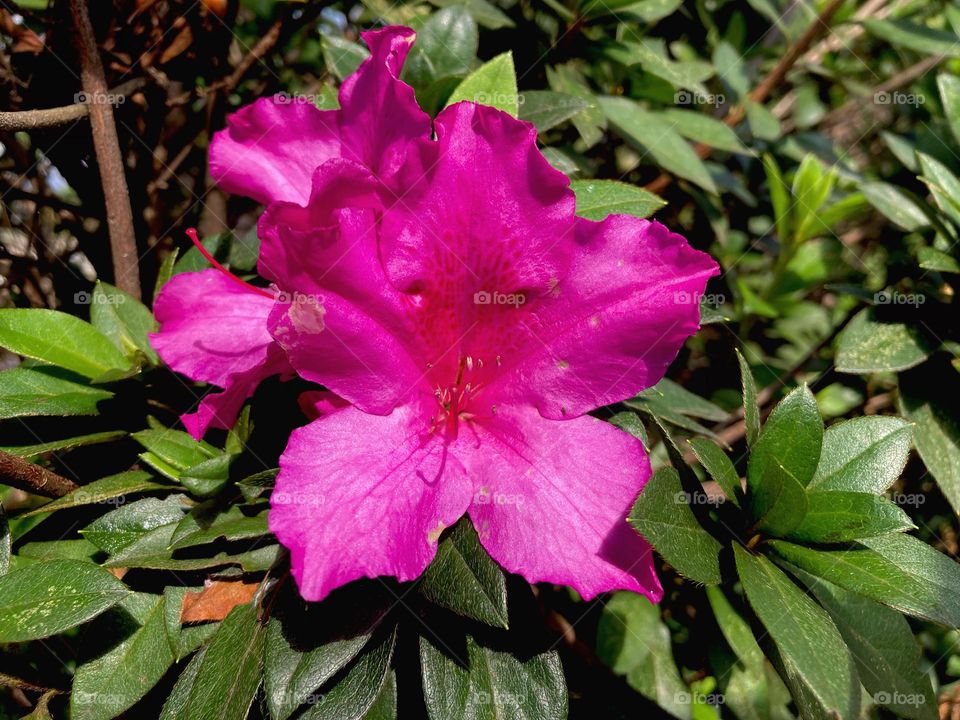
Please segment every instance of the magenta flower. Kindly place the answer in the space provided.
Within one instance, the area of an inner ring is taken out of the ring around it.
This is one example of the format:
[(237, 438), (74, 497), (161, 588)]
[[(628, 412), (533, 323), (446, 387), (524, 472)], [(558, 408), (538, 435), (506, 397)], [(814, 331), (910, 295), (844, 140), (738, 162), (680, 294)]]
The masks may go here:
[(641, 442), (587, 412), (628, 398), (657, 381), (699, 322), (698, 298), (717, 265), (660, 224), (620, 215), (596, 223), (575, 217), (575, 199), (565, 176), (552, 168), (537, 149), (534, 128), (494, 109), (470, 103), (455, 103), (431, 122), (398, 75), (415, 34), (403, 28), (364, 34), (372, 55), (342, 86), (338, 112), (264, 99), (238, 112), (211, 145), (211, 171), (223, 187), (267, 204), (259, 228), (262, 245), (258, 271), (277, 288), (273, 299), (245, 289), (214, 270), (173, 278), (158, 298), (156, 348), (167, 363), (185, 375), (226, 388), (184, 421), (198, 437), (209, 426), (228, 427), (243, 401), (267, 375), (292, 371), (329, 389), (302, 399), (315, 420), (294, 432), (281, 458), (269, 527), (291, 552), (292, 572), (305, 599), (318, 600), (352, 579), (385, 575), (412, 581), (433, 558), (441, 531), (468, 513), (486, 549), (503, 567), (530, 580), (571, 585), (585, 597), (616, 589), (636, 590), (657, 601), (661, 594), (649, 546), (624, 521), (651, 471)]

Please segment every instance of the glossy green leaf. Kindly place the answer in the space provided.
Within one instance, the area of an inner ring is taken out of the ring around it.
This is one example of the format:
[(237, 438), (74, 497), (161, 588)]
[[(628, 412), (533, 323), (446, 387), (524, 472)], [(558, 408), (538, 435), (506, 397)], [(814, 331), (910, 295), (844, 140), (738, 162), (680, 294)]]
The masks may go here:
[(955, 33), (937, 29), (905, 19), (869, 19), (860, 21), (871, 35), (897, 46), (905, 47), (924, 54), (940, 54), (952, 57), (960, 57), (960, 44)]
[(632, 526), (652, 544), (661, 555), (683, 575), (697, 582), (710, 585), (719, 583), (721, 579), (719, 561), (720, 543), (703, 529), (690, 507), (690, 497), (683, 491), (677, 471), (667, 466), (654, 474), (633, 506), (629, 520)]
[(711, 116), (701, 112), (675, 108), (668, 108), (660, 113), (681, 135), (690, 140), (708, 145), (716, 149), (746, 155), (754, 155), (752, 151), (744, 145), (731, 127)]
[(848, 373), (863, 374), (877, 372), (906, 370), (926, 360), (934, 349), (931, 342), (923, 333), (916, 323), (881, 321), (873, 309), (867, 308), (858, 312), (841, 333), (838, 340), (836, 359), (837, 370)]
[(841, 491), (880, 494), (887, 490), (899, 476), (907, 461), (913, 429), (911, 425), (900, 418), (889, 416), (865, 416), (831, 425), (824, 434), (821, 455), (815, 474), (808, 488), (819, 491)]
[(35, 444), (26, 446), (0, 446), (0, 450), (24, 458), (33, 458), (47, 453), (70, 450), (79, 447), (102, 443), (127, 436), (125, 431), (107, 431)]
[(261, 537), (269, 533), (266, 512), (255, 516), (245, 516), (241, 513), (235, 512), (218, 517), (216, 521), (207, 527), (203, 527), (184, 536), (176, 538), (170, 547), (174, 549), (186, 548), (213, 542), (220, 539), (233, 541)]
[(922, 173), (921, 179), (927, 184), (938, 207), (956, 224), (960, 224), (960, 180), (953, 172), (937, 159), (926, 154), (918, 151), (917, 157)]
[(462, 101), (466, 101), (490, 106), (508, 113), (514, 117), (518, 117), (519, 100), (514, 63), (512, 53), (508, 51), (494, 58), (467, 76), (454, 90), (447, 101), (447, 106)]
[(739, 476), (733, 464), (725, 452), (713, 441), (703, 438), (693, 438), (689, 442), (698, 460), (713, 479), (721, 488), (728, 499), (736, 506), (740, 506), (741, 485)]
[(585, 108), (572, 116), (571, 120), (587, 147), (593, 147), (603, 136), (603, 131), (606, 127), (606, 118), (596, 98), (586, 81), (573, 64), (567, 64), (547, 68), (547, 77), (550, 88), (555, 91), (565, 93), (580, 98), (587, 104)]
[(467, 74), (475, 57), (479, 41), (477, 23), (465, 6), (453, 5), (431, 15), (418, 30), (417, 41), (413, 47), (404, 66), (402, 77), (420, 91), (432, 82), (448, 76), (462, 76)]
[(0, 576), (7, 574), (10, 568), (12, 538), (7, 517), (6, 512), (1, 503), (0, 505)]
[(837, 491), (808, 492), (807, 499), (807, 511), (800, 525), (791, 531), (787, 537), (795, 540), (825, 544), (844, 542), (895, 532), (900, 532), (916, 528), (909, 517), (896, 505), (882, 497), (868, 493)]
[(332, 35), (325, 35), (323, 39), (322, 45), (325, 64), (336, 78), (341, 81), (355, 72), (358, 67), (369, 55), (369, 51), (358, 43)]
[(625, 139), (650, 157), (665, 170), (691, 181), (710, 192), (716, 194), (717, 188), (703, 163), (686, 140), (663, 118), (643, 109), (633, 101), (622, 97), (601, 97), (598, 101), (608, 120)]
[[(418, 587), (420, 592), (430, 601), (463, 616), (491, 625), (505, 628), (508, 624), (506, 584), (503, 573), (483, 548), (470, 521), (464, 517), (452, 529), (449, 535), (439, 543), (436, 556), (426, 570)], [(481, 502), (496, 500), (481, 490), (475, 498)]]
[(159, 357), (149, 342), (148, 335), (157, 329), (157, 323), (150, 310), (140, 302), (120, 289), (98, 280), (91, 298), (90, 316), (92, 325), (111, 341), (124, 356), (129, 355), (136, 351), (141, 351), (151, 364), (159, 364)]
[(31, 369), (17, 367), (0, 372), (0, 419), (27, 416), (90, 415), (98, 414), (97, 403), (112, 397), (113, 393), (98, 388), (94, 388), (64, 379), (45, 368)]
[(838, 718), (846, 720), (858, 717), (859, 695), (859, 681), (853, 661), (842, 637), (828, 614), (765, 557), (752, 555), (736, 543), (734, 549), (737, 569), (749, 603), (775, 643), (785, 670), (785, 680), (804, 718)]
[(184, 598), (188, 592), (197, 592), (203, 589), (177, 585), (169, 585), (164, 588), (164, 623), (167, 640), (176, 663), (193, 652), (214, 634), (219, 626), (218, 622), (208, 622), (200, 624), (184, 625), (181, 621), (181, 616)]
[(751, 370), (742, 353), (737, 349), (736, 353), (740, 369), (742, 388), (742, 398), (744, 410), (744, 418), (746, 429), (746, 438), (749, 446), (754, 447), (759, 436), (761, 426), (760, 419), (760, 414), (757, 401), (757, 392), (754, 378)]
[[(52, 501), (24, 515), (29, 516), (98, 503), (108, 503), (129, 494), (167, 489), (171, 486), (154, 482), (149, 473), (141, 471), (128, 471), (96, 480), (62, 497)], [(117, 501), (112, 504), (123, 504)]]
[(747, 476), (749, 504), (759, 529), (774, 535), (787, 534), (801, 523), (806, 510), (806, 487), (814, 476), (821, 450), (823, 427), (816, 401), (807, 387), (803, 386), (790, 392), (771, 412), (750, 455)]
[(690, 691), (680, 676), (673, 655), (669, 630), (661, 619), (659, 607), (640, 595), (626, 592), (613, 594), (604, 607), (597, 629), (597, 654), (616, 674), (624, 676), (630, 686), (674, 716), (683, 720), (691, 718), (691, 704), (683, 701)]
[(202, 647), (193, 657), (181, 673), (163, 706), (159, 720), (181, 720), (188, 717), (188, 703), (208, 647)]
[(898, 612), (849, 592), (822, 579), (794, 569), (794, 573), (812, 590), (821, 604), (831, 616), (853, 656), (860, 679), (875, 703), (886, 706), (900, 717), (916, 720), (934, 720), (937, 716), (937, 701), (928, 675), (920, 669), (920, 648), (906, 619)]
[(122, 372), (130, 369), (130, 363), (106, 336), (91, 325), (71, 315), (58, 311), (42, 309), (8, 309), (0, 309), (0, 346), (18, 354), (67, 369), (94, 380), (113, 372)]
[(244, 720), (262, 680), (263, 648), (267, 629), (257, 621), (257, 607), (250, 605), (242, 605), (234, 608), (222, 622), (212, 638), (200, 663), (188, 697), (184, 704), (183, 715), (191, 720)]
[(391, 682), (390, 663), (396, 640), (394, 631), (368, 646), (360, 657), (352, 664), (343, 677), (329, 688), (325, 687), (318, 701), (310, 706), (299, 718), (303, 720), (374, 720), (374, 713), (381, 712), (382, 694), (383, 688)]
[(519, 107), (519, 119), (533, 123), (538, 132), (542, 133), (568, 120), (588, 107), (587, 101), (582, 98), (570, 94), (547, 90), (534, 90), (523, 92), (521, 97), (522, 101)]
[(937, 75), (937, 83), (944, 111), (955, 140), (960, 142), (960, 78), (950, 73), (943, 72)]
[(860, 190), (866, 198), (878, 211), (903, 230), (912, 231), (929, 226), (930, 222), (926, 214), (916, 202), (902, 190), (892, 185), (880, 182), (867, 182), (860, 185)]
[(748, 622), (736, 611), (722, 590), (718, 587), (707, 587), (706, 594), (722, 634), (741, 662), (748, 666), (759, 667), (763, 665), (765, 661), (764, 655), (756, 640)]
[(951, 627), (960, 627), (960, 565), (914, 537), (902, 534), (893, 534), (863, 540), (853, 547), (835, 550), (816, 550), (783, 541), (772, 541), (771, 546), (776, 554), (791, 564), (848, 590), (906, 613)]
[(573, 180), (570, 185), (576, 196), (577, 215), (590, 220), (599, 221), (611, 214), (625, 214), (643, 218), (647, 217), (666, 205), (665, 201), (646, 190), (623, 182), (607, 180)]
[(118, 607), (127, 618), (132, 618), (137, 627), (125, 631), (109, 622), (106, 614), (95, 622), (103, 627), (91, 630), (111, 639), (121, 637), (121, 641), (104, 654), (78, 667), (74, 677), (71, 694), (71, 717), (77, 720), (109, 720), (118, 716), (137, 702), (160, 680), (173, 662), (173, 656), (169, 647), (164, 626), (164, 598), (159, 596), (136, 593), (128, 596)]
[(641, 392), (637, 397), (651, 401), (671, 410), (689, 416), (717, 422), (727, 420), (728, 413), (716, 405), (691, 392), (679, 384), (664, 377), (656, 385)]
[(507, 717), (517, 720), (561, 720), (567, 717), (567, 692), (563, 673), (557, 652), (520, 656), (481, 645), (468, 634), (465, 639), (452, 644), (467, 651), (451, 658), (451, 643), (447, 642), (438, 647), (431, 639), (420, 637), (420, 654), (423, 692), (429, 719), (436, 720), (459, 718), (466, 720)]
[(130, 592), (123, 583), (107, 571), (89, 562), (70, 560), (57, 560), (29, 565), (0, 577), (0, 642), (16, 642), (48, 637), (88, 621), (123, 600)]
[(180, 521), (185, 512), (184, 497), (175, 495), (162, 500), (155, 498), (146, 498), (118, 508), (99, 517), (80, 532), (84, 538), (110, 554), (115, 554), (154, 528)]

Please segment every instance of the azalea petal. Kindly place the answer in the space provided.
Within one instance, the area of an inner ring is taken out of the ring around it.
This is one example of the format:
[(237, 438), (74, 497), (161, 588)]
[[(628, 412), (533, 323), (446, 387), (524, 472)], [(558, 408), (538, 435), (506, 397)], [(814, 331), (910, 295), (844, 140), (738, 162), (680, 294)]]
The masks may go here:
[(404, 582), (419, 577), (435, 554), (440, 533), (464, 514), (472, 493), (460, 465), (434, 436), (424, 436), (419, 411), (403, 406), (388, 416), (367, 415), (349, 406), (294, 431), (280, 461), (280, 472), (271, 498), (270, 529), (291, 552), (291, 570), (305, 600), (320, 601), (332, 590), (360, 577), (392, 576)]
[(640, 441), (591, 415), (559, 423), (544, 419), (532, 408), (499, 411), (496, 417), (476, 423), (477, 448), (468, 455), (458, 448), (470, 473), (480, 484), (469, 512), (485, 549), (507, 570), (521, 575), (529, 581), (570, 585), (588, 600), (602, 592), (623, 589), (639, 592), (658, 603), (663, 592), (653, 568), (653, 555), (648, 543), (627, 525), (628, 511), (650, 476), (650, 465)]
[(348, 402), (334, 393), (326, 390), (317, 390), (302, 392), (298, 398), (298, 404), (301, 410), (310, 421), (350, 406)]
[(382, 221), (381, 252), (390, 282), (417, 298), (416, 312), (410, 314), (418, 344), (415, 354), (431, 367), (431, 387), (447, 387), (459, 375), (458, 366), (466, 356), (476, 361), (474, 384), (482, 383), (523, 336), (516, 307), (489, 301), (492, 295), (522, 299), (545, 295), (565, 270), (569, 243), (574, 231), (574, 197), (566, 177), (551, 167), (536, 147), (536, 129), (500, 111), (471, 103), (458, 103), (444, 110), (436, 119), (437, 141), (417, 143), (395, 184), (404, 191), (388, 204)]
[(210, 149), (210, 172), (215, 181), (227, 191), (251, 197), (264, 204), (281, 201), (305, 204), (309, 198), (313, 171), (329, 159), (343, 157), (360, 162), (385, 179), (397, 169), (409, 141), (430, 135), (430, 119), (417, 105), (413, 89), (398, 79), (403, 62), (416, 35), (407, 28), (393, 27), (363, 34), (372, 53), (343, 84), (340, 93), (341, 110), (320, 110), (307, 98), (280, 95), (261, 99), (228, 118), (227, 128), (215, 134)]
[(549, 298), (530, 307), (530, 315), (521, 320), (528, 340), (523, 350), (506, 359), (499, 383), (489, 388), (490, 397), (502, 396), (501, 401), (536, 405), (546, 418), (561, 419), (579, 416), (596, 408), (626, 399), (659, 381), (686, 339), (699, 329), (699, 301), (708, 279), (720, 272), (715, 261), (705, 253), (694, 250), (682, 236), (669, 232), (662, 224), (616, 214), (601, 223), (578, 219), (572, 263)]
[(268, 322), (274, 338), (283, 346), (292, 365), (303, 378), (324, 385), (365, 412), (387, 414), (398, 404), (430, 390), (425, 385), (426, 368), (418, 365), (409, 351), (410, 330), (407, 318), (412, 299), (393, 289), (385, 276), (377, 254), (376, 216), (368, 209), (344, 209), (337, 213), (335, 227), (317, 227), (313, 200), (307, 209), (278, 204), (271, 207), (260, 224), (265, 256), (282, 268), (282, 285), (292, 289), (285, 303), (278, 303)]
[(209, 269), (198, 272), (178, 274), (165, 284), (154, 304), (154, 312), (159, 324), (159, 331), (150, 336), (152, 346), (168, 366), (192, 379), (224, 387), (232, 376), (262, 366), (267, 360), (268, 347), (274, 343), (266, 324), (274, 301), (239, 285), (217, 270)]

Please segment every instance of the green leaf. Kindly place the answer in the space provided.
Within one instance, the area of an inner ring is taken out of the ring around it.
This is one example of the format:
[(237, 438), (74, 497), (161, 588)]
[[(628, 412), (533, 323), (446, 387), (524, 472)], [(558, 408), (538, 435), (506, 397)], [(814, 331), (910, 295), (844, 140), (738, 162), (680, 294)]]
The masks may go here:
[(188, 710), (188, 702), (208, 647), (202, 647), (194, 656), (181, 673), (163, 706), (159, 720), (180, 720), (190, 716), (186, 714)]
[(880, 182), (867, 182), (860, 185), (860, 190), (869, 202), (881, 213), (901, 229), (911, 232), (930, 226), (930, 220), (922, 208), (909, 196), (902, 190), (892, 185)]
[(624, 139), (655, 160), (664, 170), (695, 183), (713, 194), (717, 194), (717, 188), (702, 161), (687, 142), (673, 128), (671, 124), (655, 114), (644, 110), (636, 103), (624, 97), (600, 97), (598, 101), (607, 118)]
[(761, 425), (757, 397), (757, 392), (754, 377), (747, 362), (738, 348), (736, 353), (740, 369), (742, 386), (742, 398), (744, 410), (744, 418), (746, 430), (746, 438), (749, 446), (753, 447), (759, 437)]
[(570, 118), (587, 147), (591, 147), (602, 139), (603, 131), (606, 127), (606, 118), (587, 82), (573, 64), (567, 64), (547, 68), (547, 77), (550, 88), (555, 91), (572, 95), (582, 99), (587, 103), (586, 107)]
[(111, 373), (122, 373), (131, 369), (131, 364), (112, 343), (109, 339), (91, 325), (75, 317), (59, 311), (42, 309), (8, 309), (0, 309), (0, 346), (17, 354), (67, 369), (94, 380), (104, 377)]
[(693, 60), (676, 62), (670, 59), (664, 41), (648, 38), (643, 38), (636, 42), (620, 42), (607, 45), (606, 54), (627, 67), (638, 64), (647, 72), (664, 80), (679, 89), (685, 89), (701, 95), (708, 95), (703, 82), (716, 74), (713, 67), (709, 62)]
[(790, 539), (824, 544), (846, 542), (893, 532), (900, 532), (916, 528), (909, 517), (896, 505), (882, 497), (867, 493), (838, 491), (808, 492), (807, 499), (808, 505), (806, 514), (799, 526), (787, 534)]
[(79, 560), (91, 562), (94, 556), (100, 553), (99, 548), (83, 539), (65, 540), (42, 541), (27, 543), (20, 546), (17, 554), (11, 558), (17, 568), (22, 567), (24, 560), (31, 561), (64, 560)]
[(916, 425), (913, 441), (921, 458), (955, 511), (960, 512), (960, 418), (956, 406), (956, 398), (960, 382), (951, 366), (931, 370), (925, 366), (900, 376), (900, 403), (903, 414)]
[(690, 140), (708, 145), (717, 149), (740, 154), (753, 155), (754, 153), (742, 143), (733, 129), (721, 121), (703, 113), (684, 109), (670, 108), (659, 112), (662, 117), (672, 124), (681, 135)]
[(821, 577), (850, 591), (894, 608), (904, 613), (952, 627), (960, 627), (960, 565), (914, 537), (902, 533), (863, 539), (854, 547), (835, 550), (815, 550), (783, 541), (773, 541), (769, 544), (778, 557), (816, 576)]
[(0, 506), (0, 576), (7, 574), (10, 568), (11, 552), (11, 548), (12, 540), (6, 512), (1, 503)]
[(229, 483), (229, 471), (233, 456), (223, 453), (210, 458), (206, 459), (179, 472), (179, 482), (197, 497), (210, 497), (222, 490)]
[(219, 623), (211, 622), (184, 626), (181, 622), (181, 616), (184, 598), (188, 592), (201, 590), (203, 588), (191, 588), (187, 586), (169, 585), (164, 588), (164, 624), (168, 643), (176, 662), (194, 652), (200, 645), (208, 640), (217, 630)]
[[(314, 698), (317, 690), (353, 660), (369, 641), (375, 624), (363, 628), (356, 634), (333, 631), (328, 633), (331, 637), (316, 633), (317, 618), (305, 615), (288, 618), (272, 618), (268, 624), (265, 651), (265, 669), (264, 676), (265, 694), (271, 717), (275, 720), (286, 720), (298, 707)], [(342, 617), (336, 622), (326, 621), (332, 631), (338, 623), (342, 626)], [(323, 612), (317, 607), (311, 613)], [(295, 634), (288, 639), (287, 632)], [(308, 638), (299, 638), (306, 633)]]
[(960, 224), (960, 181), (953, 172), (938, 160), (924, 153), (917, 151), (917, 158), (923, 175), (920, 179), (926, 183), (930, 190), (938, 207), (956, 224)]
[(698, 460), (713, 479), (721, 488), (728, 499), (739, 508), (741, 489), (740, 478), (733, 464), (727, 455), (717, 444), (710, 440), (702, 438), (693, 438), (689, 442)]
[(597, 629), (597, 654), (616, 674), (625, 676), (630, 686), (674, 716), (685, 720), (691, 717), (690, 703), (682, 700), (690, 692), (680, 676), (673, 656), (670, 631), (661, 619), (659, 607), (640, 595), (627, 592), (619, 592), (612, 595), (604, 607)]
[(148, 308), (130, 295), (111, 285), (99, 281), (95, 284), (90, 312), (91, 324), (111, 341), (124, 356), (129, 355), (138, 350), (144, 354), (152, 365), (159, 365), (159, 357), (149, 342), (148, 334), (154, 332), (158, 327), (157, 322)]
[(733, 607), (722, 590), (718, 587), (708, 587), (705, 592), (721, 631), (733, 651), (744, 665), (757, 668), (763, 666), (765, 659), (764, 655), (755, 638), (749, 625)]
[(533, 123), (540, 134), (568, 120), (588, 107), (588, 103), (582, 98), (570, 94), (546, 90), (535, 90), (522, 93), (522, 101), (519, 107), (519, 119)]
[(916, 366), (928, 358), (933, 350), (931, 342), (918, 328), (916, 323), (883, 321), (878, 318), (874, 309), (866, 308), (856, 314), (841, 333), (838, 339), (836, 358), (836, 369), (841, 372), (860, 374), (890, 371), (897, 372)]
[(960, 57), (960, 47), (956, 33), (939, 30), (903, 19), (868, 19), (860, 21), (871, 35), (895, 45), (905, 47), (924, 54), (940, 54), (952, 57)]
[(417, 39), (404, 66), (402, 78), (417, 88), (418, 94), (431, 83), (444, 77), (465, 75), (469, 72), (477, 50), (479, 39), (477, 23), (467, 9), (458, 4), (442, 9), (430, 16), (418, 31)]
[(158, 271), (156, 282), (154, 286), (153, 295), (154, 301), (159, 295), (161, 290), (174, 274), (174, 268), (176, 264), (180, 249), (175, 247), (165, 256)]
[(772, 411), (751, 453), (748, 464), (747, 481), (749, 492), (749, 503), (758, 529), (776, 535), (788, 533), (802, 522), (807, 503), (805, 489), (815, 473), (821, 449), (823, 428), (815, 398), (805, 385), (789, 393)]
[(220, 539), (232, 541), (261, 537), (270, 533), (265, 512), (251, 517), (243, 516), (237, 507), (231, 509), (238, 512), (226, 513), (218, 517), (214, 523), (178, 538), (172, 544), (170, 549), (180, 549), (210, 543)]
[(676, 412), (693, 417), (719, 422), (727, 419), (728, 413), (718, 406), (691, 392), (679, 384), (664, 377), (656, 385), (641, 392), (637, 397), (645, 399)]
[(0, 642), (18, 642), (49, 637), (86, 622), (123, 600), (130, 593), (125, 585), (107, 571), (89, 562), (70, 560), (57, 560), (29, 565), (0, 577)]
[(194, 720), (244, 720), (262, 680), (263, 652), (266, 630), (257, 620), (257, 607), (248, 604), (235, 607), (223, 621), (212, 638), (200, 663), (187, 700), (184, 705), (184, 716)]
[(666, 204), (664, 200), (646, 190), (624, 182), (605, 180), (575, 180), (569, 185), (576, 195), (577, 215), (590, 220), (599, 221), (611, 214), (626, 214), (642, 218), (648, 217)]
[(518, 94), (515, 69), (512, 54), (508, 51), (494, 58), (467, 76), (455, 89), (447, 101), (447, 106), (462, 101), (478, 103), (504, 111), (514, 117), (518, 117)]
[(322, 41), (323, 56), (325, 64), (336, 78), (342, 82), (345, 78), (354, 73), (362, 62), (369, 56), (369, 51), (358, 43), (339, 37), (331, 35), (324, 35)]
[(154, 528), (180, 521), (185, 512), (183, 495), (173, 495), (162, 500), (155, 498), (145, 498), (102, 515), (81, 531), (83, 537), (108, 553), (114, 555)]
[(901, 418), (889, 416), (865, 416), (831, 425), (824, 434), (821, 455), (814, 477), (808, 486), (808, 490), (880, 494), (887, 490), (899, 476), (907, 461), (913, 427)]
[(26, 517), (81, 506), (99, 503), (105, 503), (128, 494), (158, 490), (168, 490), (170, 486), (154, 482), (148, 473), (140, 471), (128, 471), (96, 480), (64, 496), (46, 504), (20, 517)]
[(948, 121), (955, 140), (960, 142), (960, 78), (948, 73), (940, 73), (937, 77), (937, 83), (946, 117)]
[(679, 573), (695, 581), (710, 585), (719, 583), (721, 579), (719, 561), (720, 543), (703, 529), (690, 508), (688, 494), (683, 491), (677, 471), (667, 466), (656, 472), (648, 482), (632, 509), (629, 521)]
[(466, 7), (480, 26), (490, 29), (499, 29), (505, 27), (515, 27), (515, 23), (495, 5), (487, 0), (430, 0), (433, 4), (441, 8), (456, 5), (462, 5)]
[[(159, 596), (136, 593), (127, 597), (118, 607), (134, 620), (137, 627), (106, 653), (78, 667), (74, 677), (71, 695), (71, 717), (75, 720), (109, 720), (118, 716), (137, 702), (161, 679), (173, 662), (164, 627), (164, 598)], [(104, 614), (97, 622), (99, 632), (112, 641), (119, 639), (116, 623), (107, 624), (108, 617)]]
[[(450, 718), (492, 718), (509, 717), (515, 720), (564, 720), (567, 716), (567, 692), (563, 672), (556, 652), (520, 656), (481, 645), (471, 635), (456, 642), (444, 642), (441, 648), (425, 637), (420, 638), (420, 656), (424, 699), (430, 720), (446, 720)], [(451, 657), (448, 647), (466, 648), (466, 657)]]
[(325, 688), (321, 698), (302, 714), (298, 716), (300, 720), (372, 720), (383, 701), (382, 694), (383, 688), (391, 682), (390, 663), (396, 640), (396, 632), (391, 632), (378, 641), (373, 642), (347, 671), (343, 677), (330, 688)]
[(827, 613), (814, 602), (783, 573), (765, 557), (752, 555), (736, 543), (734, 549), (736, 566), (749, 603), (775, 643), (784, 667), (785, 680), (804, 718), (837, 718), (844, 720), (858, 717), (859, 695), (859, 682), (852, 658), (840, 634)]
[(746, 115), (751, 134), (757, 139), (772, 142), (778, 140), (782, 133), (781, 125), (776, 115), (762, 104), (754, 101), (748, 97), (743, 101), (746, 111)]
[(940, 272), (960, 273), (960, 261), (947, 253), (932, 247), (921, 247), (917, 249), (917, 257), (919, 266), (924, 269), (933, 270)]
[[(462, 518), (452, 529), (449, 535), (439, 543), (436, 556), (427, 569), (418, 587), (422, 595), (432, 602), (465, 617), (491, 625), (507, 628), (508, 624), (506, 584), (502, 571), (482, 547), (472, 524), (467, 518)], [(480, 490), (473, 502), (491, 501), (490, 495)]]
[(17, 367), (0, 372), (0, 419), (24, 416), (90, 415), (97, 414), (97, 402), (113, 397), (113, 393), (62, 379), (46, 368), (32, 369)]
[(876, 703), (884, 705), (901, 717), (917, 720), (935, 720), (937, 703), (928, 675), (920, 670), (921, 650), (905, 618), (898, 612), (848, 592), (835, 585), (795, 569), (794, 573), (812, 590), (820, 603), (832, 617), (853, 656), (861, 681)]
[(0, 450), (24, 458), (32, 458), (52, 452), (69, 450), (78, 447), (107, 442), (127, 435), (126, 431), (107, 431), (25, 446), (0, 446)]

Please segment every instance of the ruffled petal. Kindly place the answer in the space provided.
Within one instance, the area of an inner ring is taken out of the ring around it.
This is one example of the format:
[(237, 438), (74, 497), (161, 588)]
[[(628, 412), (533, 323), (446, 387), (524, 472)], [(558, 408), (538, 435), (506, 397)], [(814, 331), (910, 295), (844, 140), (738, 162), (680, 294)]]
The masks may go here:
[(570, 585), (588, 600), (600, 593), (620, 589), (637, 591), (658, 602), (663, 592), (654, 571), (652, 551), (648, 543), (628, 526), (626, 519), (631, 506), (650, 476), (650, 465), (640, 441), (591, 415), (563, 422), (544, 420), (533, 408), (499, 411), (496, 417), (476, 424), (477, 446), (468, 454), (458, 448), (471, 475), (480, 484), (469, 512), (485, 549), (507, 570), (521, 575), (529, 581)]
[(274, 344), (266, 323), (274, 301), (257, 293), (244, 289), (217, 270), (209, 269), (198, 272), (178, 274), (165, 284), (154, 305), (154, 312), (159, 324), (159, 330), (150, 336), (152, 346), (168, 366), (194, 380), (225, 387), (232, 376), (252, 370), (266, 363), (269, 345)]
[(388, 416), (367, 415), (349, 406), (295, 430), (280, 460), (280, 472), (271, 498), (270, 529), (290, 551), (292, 573), (305, 600), (319, 601), (335, 588), (362, 577), (392, 576), (404, 582), (419, 576), (435, 554), (440, 533), (464, 514), (472, 496), (461, 466), (434, 436), (424, 436), (419, 411), (403, 406)]
[(699, 329), (699, 301), (709, 278), (719, 273), (717, 263), (707, 254), (693, 249), (682, 236), (669, 232), (662, 224), (614, 214), (601, 223), (578, 219), (571, 265), (547, 300), (530, 307), (530, 314), (522, 323), (527, 339), (524, 352), (516, 354), (489, 393), (505, 402), (536, 405), (546, 418), (561, 419), (576, 417), (596, 408), (626, 399), (659, 381), (686, 339)]
[(407, 144), (416, 138), (429, 137), (431, 125), (429, 117), (417, 105), (413, 89), (398, 79), (403, 62), (416, 35), (407, 28), (393, 27), (363, 34), (372, 52), (354, 74), (345, 80), (340, 91), (341, 110), (320, 110), (306, 98), (279, 95), (261, 99), (230, 116), (225, 129), (215, 134), (210, 147), (210, 172), (214, 180), (227, 191), (251, 197), (264, 204), (284, 201), (303, 205), (309, 200), (313, 172), (328, 159), (342, 157), (363, 164), (385, 181), (402, 162)]

